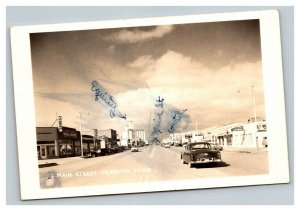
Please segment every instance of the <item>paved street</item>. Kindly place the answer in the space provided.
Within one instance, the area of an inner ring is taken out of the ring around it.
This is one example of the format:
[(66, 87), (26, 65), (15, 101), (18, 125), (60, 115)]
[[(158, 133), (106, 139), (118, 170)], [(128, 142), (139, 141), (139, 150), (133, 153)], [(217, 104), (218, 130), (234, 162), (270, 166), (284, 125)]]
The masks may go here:
[[(180, 158), (180, 151), (184, 148), (178, 147), (165, 148), (156, 145), (152, 145), (139, 148), (139, 152), (134, 152), (126, 151), (116, 154), (86, 159), (78, 157), (49, 160), (42, 160), (38, 163), (43, 163), (47, 162), (58, 163), (55, 166), (40, 168), (40, 182), (42, 188), (53, 187), (70, 187), (86, 185), (111, 184), (137, 182), (159, 181), (185, 179), (213, 178), (220, 177), (268, 174), (268, 152), (265, 150), (261, 150), (257, 153), (252, 153), (245, 151), (222, 151), (222, 157), (223, 163), (217, 167), (213, 167), (209, 165), (200, 165), (190, 168), (185, 164), (183, 164)], [(49, 178), (57, 178), (51, 184)]]

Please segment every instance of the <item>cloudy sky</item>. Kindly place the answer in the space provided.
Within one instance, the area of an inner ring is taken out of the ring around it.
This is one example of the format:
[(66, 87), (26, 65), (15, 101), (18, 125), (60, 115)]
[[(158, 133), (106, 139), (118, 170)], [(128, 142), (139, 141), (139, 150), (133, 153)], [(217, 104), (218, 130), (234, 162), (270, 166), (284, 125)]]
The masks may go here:
[[(134, 121), (136, 128), (144, 129), (148, 132), (152, 130), (155, 116), (159, 110), (155, 105), (155, 101), (159, 96), (164, 98), (164, 109), (162, 129), (164, 133), (168, 127), (167, 121), (176, 110), (188, 109), (185, 113), (182, 120), (176, 125), (177, 131), (184, 130), (202, 129), (212, 126), (244, 121), (253, 116), (253, 110), (252, 85), (256, 99), (257, 116), (264, 116), (264, 104), (259, 25), (259, 20), (239, 21), (189, 24), (93, 30), (31, 34), (31, 45), (35, 98), (36, 120), (37, 126), (51, 126), (55, 119), (56, 113), (63, 116), (63, 126), (79, 128), (79, 112), (81, 112), (83, 129), (87, 131), (93, 128), (103, 129), (114, 128), (120, 134), (129, 121)], [(123, 114), (126, 114), (127, 120), (120, 118), (111, 118), (109, 114), (110, 108), (102, 101), (96, 102), (90, 85), (94, 79), (116, 100), (118, 110)]]

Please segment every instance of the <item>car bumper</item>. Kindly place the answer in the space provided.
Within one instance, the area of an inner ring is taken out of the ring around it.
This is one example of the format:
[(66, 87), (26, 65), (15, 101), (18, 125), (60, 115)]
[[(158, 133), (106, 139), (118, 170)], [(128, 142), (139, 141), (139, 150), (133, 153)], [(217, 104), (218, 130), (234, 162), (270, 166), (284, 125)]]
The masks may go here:
[(220, 159), (199, 159), (201, 160), (194, 161), (190, 161), (190, 163), (194, 164), (207, 163), (219, 163), (223, 161)]

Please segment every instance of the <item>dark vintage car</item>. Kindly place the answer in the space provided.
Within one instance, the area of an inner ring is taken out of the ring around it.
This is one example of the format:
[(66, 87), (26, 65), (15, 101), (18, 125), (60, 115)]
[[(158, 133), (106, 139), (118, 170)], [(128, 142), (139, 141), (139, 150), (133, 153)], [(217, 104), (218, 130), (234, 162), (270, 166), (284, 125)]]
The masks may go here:
[(221, 154), (219, 150), (214, 150), (210, 144), (206, 142), (196, 142), (194, 143), (190, 143), (185, 146), (185, 150), (181, 152), (181, 159), (183, 160), (183, 164), (188, 164), (191, 168), (193, 164), (210, 163), (216, 165), (221, 162), (222, 162), (221, 158)]

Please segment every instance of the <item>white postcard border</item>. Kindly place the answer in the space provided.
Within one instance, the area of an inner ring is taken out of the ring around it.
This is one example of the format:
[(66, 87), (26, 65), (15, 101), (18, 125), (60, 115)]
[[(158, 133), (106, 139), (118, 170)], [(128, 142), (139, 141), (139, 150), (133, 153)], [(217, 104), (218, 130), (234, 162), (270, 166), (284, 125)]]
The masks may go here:
[[(280, 183), (285, 183), (289, 182), (289, 176), (285, 111), (284, 100), (280, 38), (279, 15), (277, 11), (262, 11), (244, 12), (181, 16), (107, 21), (79, 23), (57, 24), (38, 25), (13, 27), (11, 30), (11, 39), (14, 85), (16, 118), (20, 176), (21, 196), (23, 200), (33, 199), (67, 197), (78, 196), (114, 194), (159, 191), (206, 188), (234, 186), (254, 185)], [(140, 184), (130, 184), (86, 186), (68, 188), (40, 189), (38, 162), (36, 154), (36, 145), (35, 118), (33, 88), (29, 33), (46, 32), (111, 28), (157, 25), (209, 22), (236, 20), (246, 20), (248, 19), (260, 19), (262, 58), (264, 80), (266, 115), (268, 130), (268, 139), (275, 141), (269, 144), (269, 175), (259, 176), (252, 176), (194, 180), (188, 180), (161, 182), (152, 182)]]

